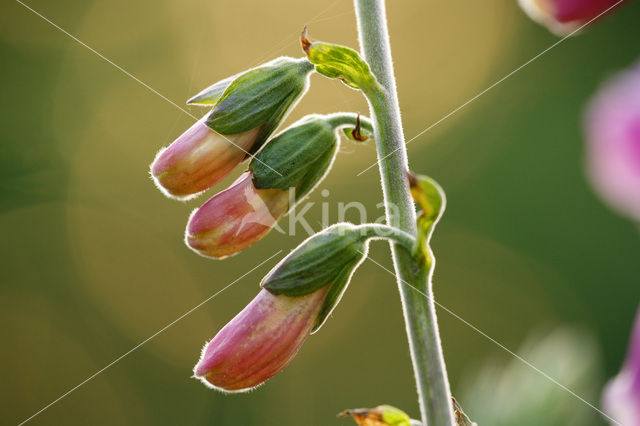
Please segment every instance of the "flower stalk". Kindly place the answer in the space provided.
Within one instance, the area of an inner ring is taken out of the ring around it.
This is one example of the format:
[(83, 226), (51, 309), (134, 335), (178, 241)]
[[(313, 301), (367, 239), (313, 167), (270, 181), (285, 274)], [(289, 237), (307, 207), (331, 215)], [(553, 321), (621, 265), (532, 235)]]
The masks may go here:
[[(354, 0), (361, 50), (379, 84), (363, 89), (368, 99), (374, 123), (374, 136), (377, 148), (384, 200), (388, 224), (412, 235), (417, 234), (415, 209), (410, 194), (406, 174), (408, 164), (392, 63), (384, 0)], [(454, 424), (450, 390), (439, 335), (429, 270), (425, 264), (421, 264), (413, 257), (411, 251), (392, 243), (391, 247), (402, 305), (419, 399), (422, 424), (445, 426)]]

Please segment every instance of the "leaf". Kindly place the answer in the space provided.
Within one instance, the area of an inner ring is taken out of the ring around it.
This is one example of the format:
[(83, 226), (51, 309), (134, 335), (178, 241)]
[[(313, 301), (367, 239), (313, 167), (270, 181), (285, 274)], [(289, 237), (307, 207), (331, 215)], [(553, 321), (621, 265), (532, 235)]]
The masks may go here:
[(329, 78), (339, 79), (351, 88), (365, 90), (371, 86), (377, 85), (377, 81), (373, 75), (368, 64), (360, 55), (357, 51), (347, 47), (330, 43), (322, 42), (312, 42), (307, 38), (306, 27), (301, 36), (301, 41), (303, 49), (307, 55), (310, 62), (315, 65), (316, 72)]
[(429, 248), (429, 242), (435, 225), (439, 220), (443, 213), (446, 205), (446, 199), (444, 191), (439, 184), (429, 177), (408, 172), (408, 177), (411, 195), (422, 211), (418, 219), (418, 234), (416, 250), (419, 254), (423, 255), (429, 265), (433, 259)]
[(358, 425), (363, 426), (411, 426), (417, 423), (413, 422), (408, 415), (398, 408), (388, 405), (381, 405), (374, 408), (363, 408), (346, 410), (338, 415), (339, 417), (350, 416), (355, 420)]

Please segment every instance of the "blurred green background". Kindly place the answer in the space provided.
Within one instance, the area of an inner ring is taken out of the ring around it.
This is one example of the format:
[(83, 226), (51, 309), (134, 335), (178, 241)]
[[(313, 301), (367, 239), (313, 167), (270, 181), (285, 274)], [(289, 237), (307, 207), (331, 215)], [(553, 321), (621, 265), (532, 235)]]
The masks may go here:
[[(205, 199), (181, 203), (164, 198), (148, 177), (148, 166), (157, 151), (191, 125), (193, 119), (16, 2), (7, 1), (0, 12), (1, 93), (0, 198), (2, 337), (1, 422), (18, 424), (276, 252), (293, 248), (306, 236), (301, 230), (295, 237), (273, 233), (248, 251), (222, 262), (204, 259), (187, 250), (181, 240), (188, 213)], [(640, 295), (640, 234), (636, 226), (610, 212), (591, 191), (584, 177), (581, 122), (584, 104), (603, 79), (640, 57), (640, 2), (632, 2), (581, 35), (568, 40), (407, 146), (413, 170), (435, 177), (448, 192), (448, 209), (432, 242), (438, 259), (434, 288), (439, 302), (515, 352), (531, 333), (543, 333), (566, 324), (591, 334), (600, 352), (589, 373), (599, 378), (582, 394), (597, 406), (602, 381), (618, 372)], [(189, 376), (203, 344), (256, 294), (260, 277), (276, 263), (279, 255), (33, 419), (31, 424), (112, 424), (315, 425), (350, 424), (350, 420), (333, 418), (342, 409), (390, 403), (418, 416), (399, 300), (393, 277), (371, 262), (365, 262), (333, 316), (318, 334), (311, 337), (289, 367), (255, 392), (228, 396), (209, 390)], [(28, 5), (179, 105), (208, 84), (279, 55), (301, 56), (297, 36), (305, 23), (315, 39), (357, 46), (354, 16), (350, 0), (308, 1), (64, 1), (29, 0)], [(396, 0), (388, 4), (391, 36), (406, 135), (412, 137), (559, 39), (526, 18), (513, 0), (426, 2)], [(355, 176), (376, 160), (374, 146), (344, 143), (333, 171), (311, 197), (310, 223), (320, 230), (321, 202), (330, 202), (331, 222), (337, 219), (337, 202), (362, 201), (373, 219), (381, 216), (377, 169)], [(442, 309), (438, 316), (454, 395), (464, 395), (488, 359), (499, 367), (512, 361), (511, 355)], [(289, 123), (310, 112), (368, 111), (359, 93), (315, 74), (310, 91), (288, 119)], [(599, 415), (566, 392), (559, 392), (554, 400), (571, 413), (581, 412), (597, 425)], [(374, 243), (370, 256), (390, 268), (386, 244)], [(538, 373), (526, 368), (522, 381), (537, 379)], [(469, 416), (481, 421), (489, 415), (474, 409)], [(242, 168), (214, 189), (222, 189), (240, 173)]]

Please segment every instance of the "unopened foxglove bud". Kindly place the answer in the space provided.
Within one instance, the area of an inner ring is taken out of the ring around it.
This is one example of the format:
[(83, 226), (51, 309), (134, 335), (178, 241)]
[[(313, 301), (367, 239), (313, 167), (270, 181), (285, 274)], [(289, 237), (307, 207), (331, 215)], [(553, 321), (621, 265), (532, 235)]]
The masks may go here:
[(308, 116), (289, 127), (271, 140), (256, 156), (249, 165), (250, 171), (246, 173), (228, 189), (215, 195), (192, 214), (187, 226), (186, 244), (198, 253), (208, 257), (221, 258), (234, 254), (255, 243), (267, 234), (276, 224), (279, 218), (319, 183), (329, 170), (338, 150), (339, 140), (336, 133), (338, 129), (346, 128), (362, 140), (371, 132), (371, 124), (368, 120), (349, 113), (342, 113), (323, 116), (317, 115)]
[(612, 207), (633, 220), (640, 222), (640, 62), (628, 70), (614, 77), (602, 87), (591, 102), (586, 115), (586, 154), (588, 176), (598, 195)]
[(254, 144), (259, 133), (260, 129), (254, 129), (234, 135), (222, 135), (210, 129), (206, 124), (206, 117), (197, 122), (179, 137), (168, 147), (160, 150), (151, 166), (151, 174), (158, 188), (168, 196), (180, 199), (189, 199), (223, 179), (246, 157), (247, 153)]
[(372, 126), (369, 120), (351, 113), (338, 113), (329, 115), (322, 115), (314, 114), (306, 116), (272, 139), (256, 156), (249, 164), (249, 169), (254, 173), (254, 182), (257, 188), (286, 190), (290, 188), (295, 188), (295, 199), (300, 200), (306, 195), (323, 179), (330, 169), (339, 147), (338, 129), (347, 128), (352, 136), (358, 134), (361, 141), (366, 140), (372, 131)]
[(282, 57), (217, 83), (190, 99), (189, 104), (212, 107), (211, 111), (182, 135), (167, 148), (160, 151), (151, 166), (151, 173), (158, 186), (167, 194), (179, 198), (188, 198), (212, 186), (223, 178), (249, 155), (257, 152), (286, 116), (307, 89), (309, 75), (314, 69), (306, 58), (298, 59)]
[(347, 223), (341, 223), (333, 225), (310, 237), (298, 246), (267, 274), (261, 283), (262, 287), (275, 295), (283, 295), (296, 298), (310, 294), (326, 287), (330, 288), (315, 323), (314, 331), (319, 329), (340, 300), (349, 282), (352, 275), (366, 256), (370, 236), (363, 233), (360, 226)]
[(204, 347), (201, 357), (194, 369), (195, 376), (210, 387), (229, 392), (237, 392), (246, 391), (261, 384), (284, 368), (296, 354), (312, 330), (327, 291), (326, 288), (299, 298), (290, 298), (284, 295), (276, 296), (264, 289)]
[[(263, 288), (255, 299), (239, 314), (226, 325), (205, 347), (195, 370), (195, 375), (211, 386), (225, 391), (243, 391), (259, 385), (284, 368), (298, 351), (309, 334), (318, 330), (340, 299), (354, 271), (367, 255), (368, 240), (380, 237), (380, 232), (391, 230), (388, 226), (375, 224), (361, 225), (342, 223), (331, 226), (308, 238), (274, 267), (261, 283)], [(411, 236), (396, 230), (395, 240), (411, 247), (414, 242)]]
[(626, 359), (620, 373), (606, 386), (603, 397), (604, 410), (620, 424), (626, 426), (640, 426), (640, 309), (637, 313), (630, 341)]
[(227, 189), (215, 195), (199, 208), (193, 212), (188, 222), (185, 239), (187, 245), (199, 254), (209, 257), (223, 258), (236, 253), (259, 240), (275, 226), (278, 219), (289, 209), (289, 195), (287, 191), (276, 189), (257, 189), (253, 182), (253, 173), (245, 172)]
[(522, 9), (534, 20), (546, 26), (551, 31), (560, 35), (565, 35), (574, 31), (592, 20), (601, 16), (607, 13), (619, 4), (621, 0), (519, 0)]

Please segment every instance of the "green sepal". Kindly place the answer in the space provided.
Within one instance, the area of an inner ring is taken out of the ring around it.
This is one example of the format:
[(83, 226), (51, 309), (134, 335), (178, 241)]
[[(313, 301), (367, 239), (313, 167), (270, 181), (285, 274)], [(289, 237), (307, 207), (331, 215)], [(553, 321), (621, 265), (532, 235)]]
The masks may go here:
[(282, 57), (241, 74), (228, 86), (207, 117), (206, 124), (213, 130), (224, 135), (237, 134), (257, 128), (262, 128), (250, 152), (255, 153), (278, 126), (308, 87), (308, 77), (313, 67), (305, 58), (297, 59), (286, 57)]
[(432, 256), (429, 244), (434, 228), (444, 212), (446, 204), (446, 199), (444, 191), (438, 183), (429, 177), (421, 175), (415, 175), (409, 172), (408, 176), (411, 194), (414, 200), (422, 210), (417, 222), (418, 228), (418, 236), (416, 242), (415, 254), (423, 256), (429, 267), (432, 262)]
[(315, 42), (306, 44), (303, 40), (303, 47), (308, 56), (310, 62), (314, 64), (316, 71), (320, 74), (330, 78), (337, 78), (350, 87), (364, 90), (377, 83), (366, 61), (360, 56), (358, 52), (348, 47), (324, 42)]
[(361, 250), (362, 256), (355, 264), (348, 264), (340, 271), (328, 291), (318, 316), (316, 323), (312, 329), (312, 333), (316, 332), (322, 327), (341, 299), (351, 279), (352, 275), (365, 258), (368, 250), (368, 243), (365, 242), (363, 249)]
[[(360, 263), (366, 255), (367, 241), (360, 234), (355, 225), (344, 223), (333, 225), (310, 237), (302, 243), (273, 268), (261, 282), (261, 286), (273, 294), (278, 295), (282, 294), (291, 297), (299, 297), (309, 294), (338, 281), (343, 288), (346, 284), (345, 279)], [(339, 297), (332, 296), (333, 300), (338, 301)]]
[(209, 107), (215, 105), (226, 90), (237, 76), (238, 75), (234, 75), (218, 82), (214, 84), (203, 90), (196, 95), (189, 99), (187, 102), (188, 105), (205, 106)]
[(269, 141), (250, 163), (249, 168), (253, 173), (253, 181), (256, 188), (261, 189), (276, 189), (287, 190), (292, 187), (296, 189), (295, 197), (297, 201), (303, 197), (322, 179), (329, 169), (337, 151), (338, 139), (332, 126), (321, 115), (309, 115), (285, 130)]

